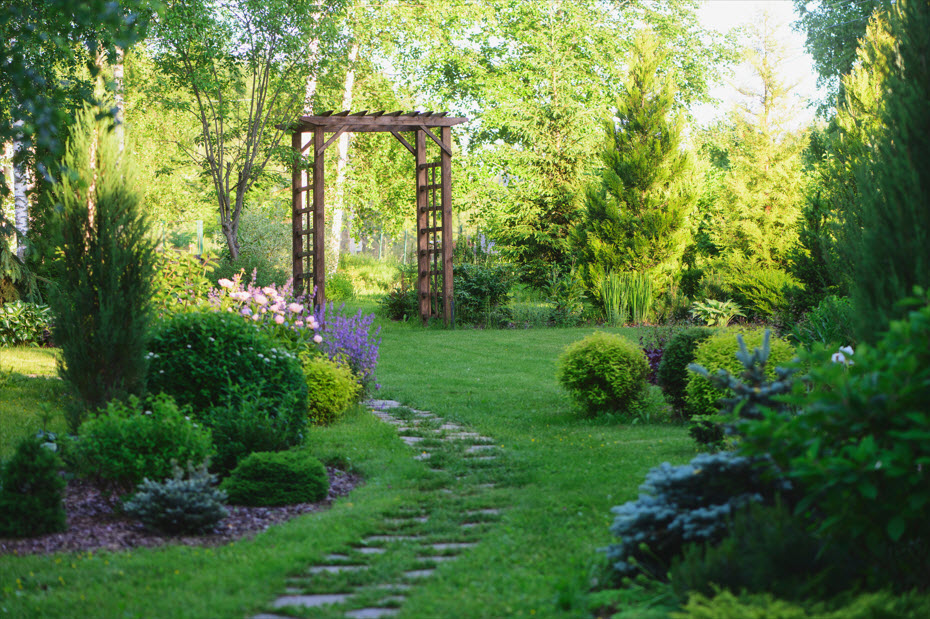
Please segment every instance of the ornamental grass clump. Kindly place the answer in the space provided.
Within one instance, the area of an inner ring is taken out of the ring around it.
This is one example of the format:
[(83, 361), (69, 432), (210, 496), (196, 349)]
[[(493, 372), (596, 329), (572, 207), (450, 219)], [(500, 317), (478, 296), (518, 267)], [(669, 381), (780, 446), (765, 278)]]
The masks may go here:
[(598, 332), (568, 346), (563, 352), (558, 361), (557, 379), (583, 413), (594, 416), (605, 413), (632, 414), (636, 405), (644, 396), (650, 371), (649, 363), (643, 350), (633, 343), (618, 336)]

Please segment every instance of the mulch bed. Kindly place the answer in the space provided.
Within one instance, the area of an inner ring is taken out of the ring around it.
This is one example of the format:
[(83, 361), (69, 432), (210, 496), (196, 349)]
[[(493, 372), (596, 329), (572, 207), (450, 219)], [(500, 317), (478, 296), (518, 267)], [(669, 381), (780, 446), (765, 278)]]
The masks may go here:
[(64, 501), (68, 526), (65, 532), (24, 539), (12, 539), (0, 538), (0, 555), (11, 554), (21, 555), (96, 550), (101, 549), (115, 551), (141, 547), (154, 547), (170, 544), (179, 544), (195, 546), (218, 546), (241, 538), (253, 536), (273, 525), (283, 523), (299, 515), (326, 510), (335, 498), (346, 495), (361, 482), (360, 476), (327, 467), (330, 480), (330, 488), (327, 498), (319, 502), (275, 507), (255, 507), (227, 506), (230, 515), (220, 522), (211, 533), (198, 536), (167, 536), (147, 531), (140, 523), (115, 512), (110, 504), (95, 486), (83, 480), (70, 480), (66, 488)]

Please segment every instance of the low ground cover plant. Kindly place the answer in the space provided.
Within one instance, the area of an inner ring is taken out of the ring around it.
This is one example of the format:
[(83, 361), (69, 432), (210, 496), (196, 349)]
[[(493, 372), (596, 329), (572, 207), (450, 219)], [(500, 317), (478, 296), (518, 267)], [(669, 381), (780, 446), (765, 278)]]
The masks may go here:
[(322, 463), (305, 451), (297, 450), (280, 452), (256, 452), (244, 459), (222, 483), (221, 487), (228, 495), (229, 502), (236, 505), (269, 506), (284, 505), (318, 501), (326, 496), (329, 486), (327, 472)]
[(583, 413), (592, 416), (604, 413), (617, 413), (621, 415), (632, 412), (645, 393), (650, 367), (643, 350), (631, 342), (619, 336), (598, 332), (568, 346), (559, 357), (557, 379)]
[(52, 313), (50, 308), (46, 305), (25, 302), (17, 300), (0, 304), (0, 346), (13, 346), (20, 345), (39, 346), (46, 345), (51, 341)]

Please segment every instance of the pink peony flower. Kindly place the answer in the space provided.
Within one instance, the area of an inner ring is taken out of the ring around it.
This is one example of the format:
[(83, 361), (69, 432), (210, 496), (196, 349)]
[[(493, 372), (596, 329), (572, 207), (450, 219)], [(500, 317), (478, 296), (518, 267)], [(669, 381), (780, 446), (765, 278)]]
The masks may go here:
[(261, 305), (263, 305), (267, 304), (268, 300), (266, 296), (262, 294), (255, 294), (254, 296), (254, 300)]
[(295, 322), (295, 326), (299, 327), (303, 327), (304, 325), (303, 321), (302, 320), (298, 320)]
[(320, 344), (323, 342), (323, 338), (319, 334), (314, 336), (313, 341), (318, 344)]
[(230, 288), (234, 287), (235, 284), (230, 280), (225, 278), (220, 278), (217, 283), (223, 288)]
[(284, 323), (284, 318), (282, 315), (278, 314), (274, 316), (274, 320), (276, 324), (280, 325)]
[(297, 303), (290, 303), (292, 304), (288, 305), (288, 310), (293, 313), (298, 313), (302, 311), (303, 310), (303, 306), (301, 304)]

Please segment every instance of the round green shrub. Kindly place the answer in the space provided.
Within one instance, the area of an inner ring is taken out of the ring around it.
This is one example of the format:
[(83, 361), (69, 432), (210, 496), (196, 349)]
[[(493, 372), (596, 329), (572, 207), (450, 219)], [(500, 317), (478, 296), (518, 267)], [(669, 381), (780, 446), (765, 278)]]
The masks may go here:
[(275, 506), (318, 501), (326, 497), (329, 486), (328, 476), (325, 468), (320, 461), (303, 451), (288, 451), (284, 452), (262, 452), (254, 453), (242, 460), (229, 477), (220, 486), (225, 491), (231, 504), (256, 506)]
[(65, 482), (59, 473), (62, 463), (55, 452), (42, 446), (43, 440), (36, 437), (28, 437), (20, 442), (11, 460), (0, 468), (0, 537), (29, 537), (66, 530), (66, 516), (63, 506), (63, 494)]
[(645, 353), (639, 346), (621, 337), (601, 332), (597, 332), (566, 347), (558, 361), (557, 379), (580, 408), (589, 415), (611, 412), (624, 414), (630, 412), (634, 405), (644, 394), (650, 369)]
[(685, 407), (685, 392), (689, 376), (687, 368), (694, 360), (695, 352), (698, 344), (713, 334), (714, 330), (706, 328), (694, 327), (677, 332), (668, 342), (663, 352), (661, 361), (657, 370), (657, 381), (677, 411), (683, 411)]
[(181, 411), (170, 396), (160, 394), (142, 402), (133, 395), (126, 401), (111, 401), (100, 415), (82, 423), (76, 443), (68, 449), (79, 475), (90, 478), (119, 493), (127, 492), (146, 478), (161, 480), (171, 477), (173, 469), (172, 461), (183, 464), (190, 462), (200, 464), (214, 453), (210, 431)]
[(181, 405), (190, 405), (196, 411), (227, 404), (233, 387), (237, 385), (249, 385), (257, 390), (260, 396), (277, 410), (293, 407), (302, 413), (306, 408), (306, 385), (298, 359), (242, 316), (223, 312), (195, 312), (176, 315), (156, 328), (149, 345), (149, 370), (148, 379), (150, 391), (168, 393)]
[[(735, 357), (740, 347), (736, 336), (741, 334), (749, 352), (762, 346), (765, 330), (737, 330), (733, 329), (717, 333), (698, 344), (695, 352), (694, 363), (703, 367), (713, 374), (724, 368), (736, 377), (744, 371), (743, 364)], [(696, 415), (712, 415), (718, 412), (717, 403), (719, 399), (728, 395), (713, 386), (709, 380), (697, 374), (689, 372), (685, 401), (686, 414), (690, 417)], [(773, 336), (770, 339), (770, 350), (769, 361), (766, 368), (766, 376), (771, 379), (775, 378), (775, 367), (788, 364), (795, 357), (795, 349), (784, 339)]]
[(211, 464), (211, 469), (222, 475), (229, 473), (241, 459), (254, 452), (269, 451), (282, 451), (297, 445), (302, 441), (307, 422), (306, 408), (302, 410), (290, 405), (282, 405), (280, 401), (263, 396), (259, 388), (251, 385), (236, 385), (231, 388), (225, 403), (211, 407), (201, 412), (203, 423), (211, 429), (216, 452)]
[(327, 425), (335, 421), (358, 396), (360, 388), (349, 366), (332, 360), (325, 356), (303, 357), (303, 369), (308, 389), (308, 412), (310, 422), (317, 425)]

